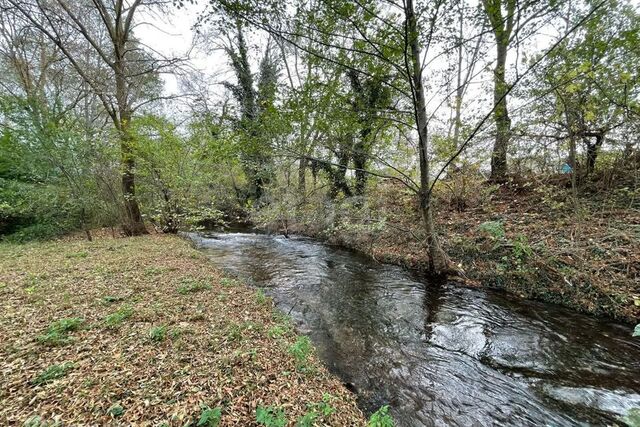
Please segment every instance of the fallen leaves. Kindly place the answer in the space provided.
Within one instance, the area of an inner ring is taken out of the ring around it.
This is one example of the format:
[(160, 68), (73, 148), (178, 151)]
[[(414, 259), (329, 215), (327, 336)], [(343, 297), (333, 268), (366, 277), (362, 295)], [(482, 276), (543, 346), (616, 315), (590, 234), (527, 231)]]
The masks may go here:
[[(331, 393), (336, 411), (328, 419), (329, 425), (363, 425), (365, 421), (351, 394), (311, 354), (307, 362), (311, 368), (303, 372), (297, 369), (298, 361), (288, 352), (298, 339), (292, 329), (257, 292), (233, 279), (225, 278), (185, 241), (173, 236), (152, 235), (138, 238), (117, 239), (104, 236), (91, 242), (71, 240), (23, 245), (0, 245), (0, 370), (0, 425), (21, 425), (28, 420), (59, 421), (67, 425), (154, 425), (180, 426), (202, 420), (203, 408), (221, 408), (220, 425), (255, 425), (257, 407), (283, 408), (291, 423), (305, 415), (309, 405), (321, 401), (325, 393)], [(61, 345), (51, 346), (37, 337), (57, 333)]]

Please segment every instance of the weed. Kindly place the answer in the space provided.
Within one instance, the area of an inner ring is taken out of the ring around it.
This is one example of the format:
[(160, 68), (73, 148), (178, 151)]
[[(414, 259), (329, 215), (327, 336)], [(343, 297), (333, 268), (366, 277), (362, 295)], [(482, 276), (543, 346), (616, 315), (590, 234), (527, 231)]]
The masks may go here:
[(176, 328), (169, 330), (169, 337), (172, 339), (176, 339), (180, 337), (182, 335), (184, 331), (183, 329)]
[(132, 316), (134, 311), (132, 307), (128, 306), (123, 306), (115, 312), (105, 317), (104, 321), (107, 327), (113, 329), (119, 327), (124, 321)]
[(513, 256), (515, 257), (517, 264), (521, 264), (528, 258), (533, 255), (533, 248), (529, 244), (525, 235), (519, 234), (513, 242)]
[(120, 296), (115, 296), (109, 295), (102, 298), (102, 302), (106, 305), (114, 303), (119, 302), (125, 299), (124, 297)]
[(288, 329), (284, 327), (279, 325), (275, 325), (269, 329), (268, 333), (267, 333), (270, 338), (274, 339), (280, 337), (284, 335), (288, 332)]
[(116, 403), (107, 409), (107, 414), (115, 418), (115, 417), (119, 417), (123, 415), (124, 413), (124, 409), (120, 404)]
[(68, 253), (66, 254), (66, 258), (85, 258), (88, 256), (88, 252), (84, 251), (79, 251), (81, 252), (76, 252)]
[(242, 335), (243, 329), (241, 325), (236, 323), (230, 325), (227, 329), (227, 331), (226, 336), (229, 341), (234, 342), (241, 341), (243, 337)]
[(186, 294), (198, 292), (212, 289), (212, 286), (204, 280), (198, 280), (191, 278), (186, 278), (181, 281), (181, 285), (178, 288), (178, 292), (182, 295), (186, 295)]
[(265, 305), (269, 300), (269, 299), (261, 288), (256, 291), (256, 302), (260, 305)]
[(152, 341), (157, 342), (161, 342), (165, 340), (167, 333), (167, 327), (163, 325), (164, 326), (155, 326), (150, 329), (149, 333), (149, 337)]
[(220, 284), (223, 286), (228, 287), (233, 286), (237, 284), (237, 280), (225, 277), (220, 280)]
[(482, 232), (486, 233), (494, 240), (500, 240), (505, 238), (505, 232), (504, 227), (502, 221), (488, 221), (484, 222), (478, 226), (478, 230)]
[(319, 415), (316, 411), (312, 410), (310, 410), (304, 415), (300, 418), (298, 419), (297, 424), (296, 422), (297, 427), (313, 427), (317, 418), (319, 417)]
[(271, 407), (265, 407), (259, 406), (256, 411), (256, 420), (258, 424), (263, 425), (267, 427), (285, 427), (287, 424), (287, 420), (283, 409), (279, 408)]
[(35, 378), (31, 380), (31, 383), (35, 385), (43, 385), (51, 382), (66, 375), (69, 370), (73, 369), (74, 364), (70, 362), (66, 362), (58, 365), (52, 365), (42, 372)]
[(205, 405), (201, 406), (202, 411), (199, 418), (197, 425), (198, 427), (202, 426), (207, 427), (217, 427), (221, 420), (222, 411), (220, 407), (211, 408)]
[(389, 409), (388, 405), (385, 405), (372, 414), (368, 421), (368, 427), (393, 427), (394, 423), (393, 419), (389, 413), (388, 414)]
[(293, 345), (290, 346), (288, 350), (291, 355), (295, 358), (297, 368), (302, 371), (306, 370), (307, 364), (307, 360), (312, 350), (310, 339), (306, 336), (300, 336)]
[(48, 345), (55, 346), (61, 346), (67, 344), (72, 340), (68, 335), (70, 332), (78, 330), (81, 326), (84, 320), (79, 318), (66, 318), (55, 321), (48, 326), (46, 333), (37, 337), (38, 342)]
[(147, 267), (144, 271), (144, 275), (147, 276), (154, 276), (159, 274), (163, 272), (163, 269), (160, 267)]
[(328, 417), (336, 412), (336, 408), (331, 405), (331, 401), (335, 399), (333, 396), (325, 392), (321, 401), (317, 403), (309, 404), (308, 407), (309, 411), (302, 417), (298, 419), (297, 426), (300, 427), (312, 427), (317, 419), (321, 417)]
[(336, 412), (336, 408), (331, 405), (331, 402), (335, 399), (331, 394), (327, 393), (323, 393), (323, 397), (321, 402), (315, 404), (315, 406), (325, 418)]

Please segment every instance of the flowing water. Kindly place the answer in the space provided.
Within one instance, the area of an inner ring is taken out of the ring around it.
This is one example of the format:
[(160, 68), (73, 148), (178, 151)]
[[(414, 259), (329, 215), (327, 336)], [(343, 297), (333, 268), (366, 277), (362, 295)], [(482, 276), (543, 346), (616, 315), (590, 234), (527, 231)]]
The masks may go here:
[(310, 336), (325, 364), (357, 393), (359, 404), (368, 414), (384, 404), (389, 404), (397, 426), (471, 426), (512, 425), (522, 426), (623, 425), (619, 420), (631, 408), (640, 407), (640, 339), (631, 338), (631, 327), (598, 320), (547, 304), (522, 301), (498, 293), (429, 283), (398, 267), (376, 263), (357, 253), (324, 245), (313, 240), (299, 237), (288, 238), (246, 233), (212, 234), (190, 236), (216, 265), (264, 289), (282, 311), (290, 314), (300, 331)]

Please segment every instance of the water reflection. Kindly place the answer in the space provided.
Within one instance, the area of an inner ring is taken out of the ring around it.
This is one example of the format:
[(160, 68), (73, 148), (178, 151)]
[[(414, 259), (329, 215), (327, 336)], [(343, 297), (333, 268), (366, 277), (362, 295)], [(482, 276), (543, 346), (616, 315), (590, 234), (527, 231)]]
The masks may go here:
[(289, 313), (302, 331), (311, 337), (327, 366), (357, 392), (361, 406), (369, 412), (388, 402), (399, 426), (481, 425), (555, 425), (610, 424), (633, 407), (640, 407), (640, 343), (630, 338), (630, 328), (601, 321), (544, 304), (518, 301), (498, 294), (450, 286), (429, 286), (398, 267), (377, 264), (353, 252), (328, 247), (308, 239), (234, 233), (192, 237), (210, 256), (212, 262), (264, 288), (283, 312)]

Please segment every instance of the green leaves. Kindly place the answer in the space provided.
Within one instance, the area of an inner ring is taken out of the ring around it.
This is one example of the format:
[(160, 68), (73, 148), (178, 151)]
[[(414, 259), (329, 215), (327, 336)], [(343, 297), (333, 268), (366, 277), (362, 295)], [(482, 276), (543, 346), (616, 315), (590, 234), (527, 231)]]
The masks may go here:
[(259, 406), (256, 411), (256, 419), (257, 423), (266, 427), (285, 427), (287, 424), (287, 419), (284, 412), (283, 408), (269, 407), (265, 407)]
[(389, 406), (384, 404), (379, 410), (372, 414), (368, 422), (368, 427), (393, 427), (394, 423), (393, 419), (389, 413)]
[(640, 324), (637, 324), (634, 329), (634, 331), (632, 335), (634, 337), (640, 337)]
[(207, 406), (202, 406), (202, 411), (199, 419), (197, 423), (197, 427), (217, 427), (221, 421), (222, 411), (220, 407), (211, 408)]

